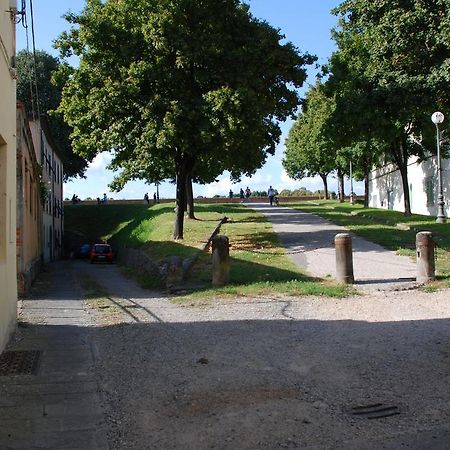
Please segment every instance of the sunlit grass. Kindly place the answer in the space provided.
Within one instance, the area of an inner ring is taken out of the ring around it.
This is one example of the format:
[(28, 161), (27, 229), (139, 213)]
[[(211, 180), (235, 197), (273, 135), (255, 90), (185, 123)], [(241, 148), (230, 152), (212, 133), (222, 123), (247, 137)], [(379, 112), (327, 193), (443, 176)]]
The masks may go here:
[[(342, 297), (354, 292), (351, 288), (334, 283), (329, 280), (317, 280), (309, 277), (289, 259), (274, 232), (271, 224), (260, 214), (239, 204), (196, 204), (196, 220), (185, 219), (184, 239), (175, 241), (171, 238), (175, 216), (173, 204), (150, 205), (116, 205), (72, 206), (66, 207), (66, 228), (69, 233), (82, 234), (88, 242), (97, 239), (105, 239), (117, 247), (124, 245), (140, 249), (148, 254), (156, 261), (176, 255), (185, 258), (198, 257), (188, 280), (189, 285), (196, 287), (198, 297), (225, 296), (286, 295), (321, 295)], [(202, 253), (208, 238), (225, 215), (229, 220), (221, 226), (220, 233), (229, 237), (230, 247), (230, 285), (216, 290), (211, 288), (212, 269), (210, 252)], [(135, 269), (125, 269), (125, 273), (135, 278), (144, 288), (160, 288), (160, 283), (147, 277)]]
[(434, 217), (419, 215), (406, 216), (400, 212), (390, 210), (370, 208), (365, 208), (360, 204), (340, 203), (336, 201), (317, 201), (311, 202), (301, 202), (288, 205), (303, 211), (313, 213), (325, 218), (336, 224), (346, 227), (354, 233), (366, 239), (398, 253), (412, 258), (416, 258), (416, 234), (420, 231), (431, 231), (436, 244), (435, 255), (436, 272), (439, 278), (445, 280), (450, 284), (450, 224), (437, 224)]

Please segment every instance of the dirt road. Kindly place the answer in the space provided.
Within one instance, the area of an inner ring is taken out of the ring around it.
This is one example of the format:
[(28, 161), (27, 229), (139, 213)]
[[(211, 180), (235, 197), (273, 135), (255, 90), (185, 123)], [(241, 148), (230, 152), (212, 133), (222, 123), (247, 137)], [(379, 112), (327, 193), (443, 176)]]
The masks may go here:
[(109, 292), (116, 311), (113, 315), (105, 308), (97, 313), (99, 325), (93, 335), (96, 361), (96, 372), (106, 409), (106, 419), (110, 429), (110, 446), (115, 449), (175, 449), (374, 448), (398, 448), (431, 449), (447, 448), (450, 437), (450, 316), (449, 290), (428, 294), (417, 291), (385, 292), (339, 300), (326, 298), (263, 298), (214, 301), (206, 307), (177, 306), (157, 294), (144, 291), (122, 276), (116, 266), (93, 266), (78, 261), (73, 268), (93, 278)]

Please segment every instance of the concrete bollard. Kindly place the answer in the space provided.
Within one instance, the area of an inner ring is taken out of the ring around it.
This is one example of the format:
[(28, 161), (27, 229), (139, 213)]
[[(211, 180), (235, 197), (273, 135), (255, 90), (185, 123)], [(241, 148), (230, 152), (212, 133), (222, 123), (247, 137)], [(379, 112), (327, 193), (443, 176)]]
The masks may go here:
[(424, 283), (435, 279), (435, 268), (434, 249), (435, 245), (432, 237), (432, 233), (424, 231), (425, 232), (418, 232), (416, 235), (417, 266), (417, 272), (416, 281), (420, 283)]
[(353, 267), (352, 250), (352, 240), (350, 235), (346, 233), (340, 233), (335, 236), (336, 271), (336, 277), (338, 281), (348, 284), (352, 284), (354, 281)]
[(230, 265), (229, 258), (229, 240), (227, 236), (221, 235), (216, 235), (212, 240), (212, 263), (213, 267), (212, 284), (215, 287), (219, 287), (225, 285), (229, 280), (229, 269)]

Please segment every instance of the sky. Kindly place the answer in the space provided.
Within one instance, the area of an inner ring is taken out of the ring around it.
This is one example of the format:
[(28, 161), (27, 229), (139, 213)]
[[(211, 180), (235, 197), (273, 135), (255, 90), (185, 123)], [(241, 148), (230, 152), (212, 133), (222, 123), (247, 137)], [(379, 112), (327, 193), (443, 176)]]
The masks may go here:
[[(331, 39), (331, 30), (336, 24), (336, 17), (331, 14), (331, 9), (339, 4), (341, 0), (246, 0), (254, 17), (266, 21), (275, 28), (279, 28), (282, 34), (300, 50), (317, 56), (319, 65), (324, 64), (335, 48), (334, 43)], [(286, 189), (297, 189), (303, 186), (312, 191), (324, 188), (319, 177), (294, 180), (288, 177), (282, 166), (285, 139), (294, 121), (288, 120), (280, 125), (283, 133), (274, 156), (269, 156), (266, 164), (251, 177), (243, 177), (240, 183), (232, 184), (227, 173), (219, 177), (217, 182), (204, 186), (194, 184), (194, 196), (201, 196), (227, 195), (230, 189), (236, 192), (248, 186), (252, 190), (267, 190), (270, 184), (279, 191)], [(140, 199), (147, 191), (151, 197), (156, 189), (154, 185), (148, 185), (143, 181), (128, 182), (121, 192), (110, 192), (108, 186), (114, 175), (105, 167), (111, 159), (111, 154), (102, 153), (93, 160), (86, 173), (87, 179), (74, 179), (64, 185), (64, 198), (71, 198), (75, 193), (80, 199), (102, 197), (104, 192), (112, 199)], [(53, 42), (62, 31), (67, 30), (69, 25), (62, 17), (68, 11), (79, 12), (85, 4), (85, 0), (47, 0), (33, 2), (33, 9), (36, 49), (43, 50), (58, 57), (58, 53), (53, 47)], [(160, 198), (175, 198), (175, 186), (169, 183), (162, 183), (159, 187)], [(17, 28), (17, 51), (27, 47), (26, 30), (19, 24)], [(307, 81), (299, 93), (303, 95), (309, 84), (313, 84), (319, 69), (309, 66)], [(329, 189), (337, 192), (337, 180), (329, 178)], [(354, 189), (357, 194), (363, 193), (361, 183), (354, 183)], [(30, 0), (26, 0), (28, 19), (31, 24), (30, 7)], [(349, 190), (348, 179), (345, 191)], [(29, 32), (29, 43), (32, 37)]]

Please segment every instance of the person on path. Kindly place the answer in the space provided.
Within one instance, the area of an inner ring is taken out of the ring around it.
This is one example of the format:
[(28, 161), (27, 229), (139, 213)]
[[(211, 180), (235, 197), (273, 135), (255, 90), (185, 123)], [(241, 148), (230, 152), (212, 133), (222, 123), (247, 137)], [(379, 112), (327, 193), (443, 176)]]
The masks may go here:
[(245, 198), (245, 194), (243, 189), (241, 187), (240, 192), (240, 196), (241, 202), (243, 202)]
[(149, 198), (148, 193), (145, 193), (144, 197), (144, 201), (148, 204), (149, 204)]
[(274, 198), (276, 194), (275, 191), (272, 186), (269, 186), (269, 188), (267, 192), (268, 194), (270, 205), (273, 206)]
[(246, 200), (247, 198), (248, 200), (251, 195), (251, 191), (248, 186), (245, 191)]
[(232, 199), (234, 194), (233, 193), (233, 192), (230, 188), (229, 194), (229, 198)]

